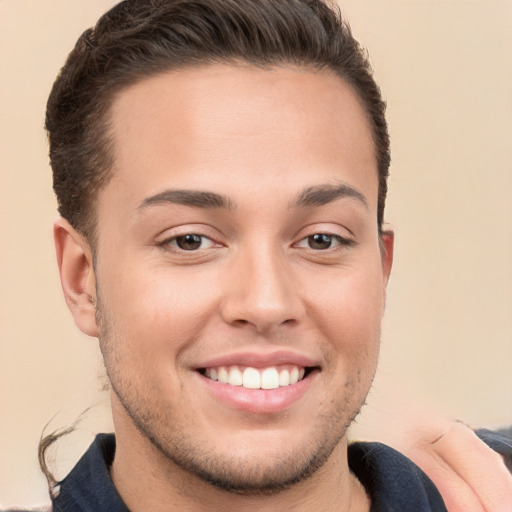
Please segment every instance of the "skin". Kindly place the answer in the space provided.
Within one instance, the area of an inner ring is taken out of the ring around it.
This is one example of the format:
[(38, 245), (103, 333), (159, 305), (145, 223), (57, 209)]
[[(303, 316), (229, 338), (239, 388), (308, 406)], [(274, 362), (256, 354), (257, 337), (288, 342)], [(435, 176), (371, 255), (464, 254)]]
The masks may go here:
[(379, 385), (379, 396), (382, 406), (378, 406), (374, 403), (365, 412), (365, 420), (369, 425), (362, 437), (366, 439), (377, 440), (393, 447), (408, 457), (420, 467), (434, 483), (441, 494), (449, 512), (512, 512), (512, 475), (505, 466), (503, 458), (478, 438), (471, 428), (440, 413), (439, 409), (430, 407), (407, 392), (402, 384), (391, 380)]
[[(55, 242), (64, 295), (81, 331), (99, 337), (112, 387), (112, 406), (118, 446), (111, 476), (130, 510), (179, 510), (369, 510), (369, 499), (346, 465), (346, 429), (365, 399), (377, 362), (386, 286), (392, 260), (392, 233), (379, 237), (376, 222), (377, 180), (372, 141), (364, 112), (354, 92), (340, 79), (328, 74), (286, 68), (264, 71), (243, 67), (213, 66), (170, 73), (138, 83), (118, 95), (111, 110), (116, 166), (114, 178), (100, 193), (97, 201), (98, 241), (94, 250), (63, 218), (55, 223)], [(400, 448), (421, 466), (438, 485), (450, 511), (507, 510), (512, 484), (501, 460), (470, 433), (429, 416), (408, 430), (414, 432)], [(275, 390), (263, 392), (267, 398), (238, 406), (217, 397), (195, 368), (225, 355), (272, 359), (278, 349), (313, 361), (318, 369), (297, 401), (271, 412), (264, 410)], [(175, 189), (212, 192), (227, 197), (227, 208), (207, 208), (173, 203), (162, 192)], [(291, 207), (306, 188), (344, 185), (364, 198), (346, 195), (321, 206)], [(356, 242), (319, 251), (308, 246), (308, 235), (327, 232)], [(208, 237), (199, 251), (180, 251), (173, 237), (194, 232)], [(221, 489), (230, 484), (237, 492)]]
[[(118, 93), (111, 110), (115, 163), (114, 177), (99, 194), (97, 203), (98, 237), (94, 265), (91, 247), (62, 219), (54, 229), (64, 292), (79, 328), (90, 336), (98, 336), (112, 387), (112, 405), (118, 448), (111, 473), (115, 484), (130, 510), (158, 510), (163, 502), (168, 510), (246, 510), (368, 510), (370, 501), (347, 467), (345, 431), (362, 406), (371, 384), (377, 364), (386, 286), (392, 262), (392, 234), (379, 235), (377, 223), (377, 175), (372, 138), (364, 110), (351, 88), (335, 75), (288, 68), (264, 71), (245, 66), (214, 66), (190, 69), (149, 78)], [(226, 360), (264, 366), (301, 359), (315, 370), (300, 384), (286, 388), (284, 402), (274, 390), (261, 391), (242, 402), (229, 389), (219, 396), (196, 368)], [(169, 190), (208, 191), (226, 198), (227, 208), (184, 205), (162, 199)], [(205, 236), (197, 250), (185, 251), (177, 246), (176, 237), (191, 233)], [(326, 247), (311, 246), (310, 236), (327, 233), (332, 239)], [(320, 206), (303, 199), (312, 186), (322, 198)], [(336, 189), (338, 196), (325, 199), (324, 189)]]
[(415, 412), (413, 404), (412, 415), (405, 418), (400, 413), (401, 419), (392, 434), (381, 434), (382, 440), (405, 454), (419, 466), (432, 480), (441, 494), (449, 512), (512, 512), (512, 476), (506, 467), (502, 457), (491, 449), (467, 426), (459, 422), (450, 421), (430, 411)]
[(446, 426), (438, 437), (432, 438), (433, 431), (427, 432), (418, 429), (411, 443), (411, 458), (428, 474), (439, 490), (450, 512), (510, 512), (512, 508), (512, 477), (505, 465), (502, 457), (481, 441), (471, 429), (461, 423), (455, 422)]

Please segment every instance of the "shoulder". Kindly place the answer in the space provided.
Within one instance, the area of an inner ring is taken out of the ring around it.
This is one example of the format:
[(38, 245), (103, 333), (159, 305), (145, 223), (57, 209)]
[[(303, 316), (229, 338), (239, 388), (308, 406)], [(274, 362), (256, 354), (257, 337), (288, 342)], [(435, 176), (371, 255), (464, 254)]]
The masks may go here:
[(437, 488), (425, 473), (407, 457), (390, 447), (380, 443), (370, 442), (355, 442), (349, 445), (348, 456), (350, 468), (365, 488), (371, 499), (374, 510), (392, 510), (396, 512), (409, 512), (413, 510), (417, 512), (446, 512), (445, 504)]
[(53, 499), (53, 512), (64, 511), (68, 512), (109, 510), (111, 512), (128, 512), (110, 477), (109, 470), (115, 455), (115, 436), (111, 434), (98, 434), (92, 444), (65, 479), (59, 483), (59, 491)]

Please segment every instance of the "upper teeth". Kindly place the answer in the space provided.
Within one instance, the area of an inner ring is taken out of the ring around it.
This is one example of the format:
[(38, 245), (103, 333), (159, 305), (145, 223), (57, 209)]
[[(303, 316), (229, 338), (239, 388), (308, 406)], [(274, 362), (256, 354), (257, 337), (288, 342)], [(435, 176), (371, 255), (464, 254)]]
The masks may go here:
[(227, 384), (235, 386), (242, 386), (249, 389), (273, 389), (294, 384), (303, 378), (306, 370), (302, 367), (288, 365), (279, 369), (274, 366), (270, 367), (262, 368), (231, 366), (227, 367), (223, 366), (216, 368), (207, 368), (204, 373), (206, 377)]

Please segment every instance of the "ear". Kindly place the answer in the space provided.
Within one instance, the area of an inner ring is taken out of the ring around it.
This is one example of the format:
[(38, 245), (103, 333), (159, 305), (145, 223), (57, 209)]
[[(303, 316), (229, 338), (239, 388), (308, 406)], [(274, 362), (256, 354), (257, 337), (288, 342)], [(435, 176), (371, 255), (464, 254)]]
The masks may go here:
[(64, 218), (60, 217), (54, 223), (53, 234), (61, 283), (66, 302), (74, 318), (76, 324), (82, 332), (90, 336), (97, 337), (98, 333), (96, 322), (96, 283), (93, 265), (92, 251), (86, 239), (81, 235)]
[(391, 271), (393, 261), (394, 245), (394, 237), (395, 237), (393, 229), (389, 228), (382, 231), (380, 243), (381, 243), (381, 259), (385, 286), (387, 286)]

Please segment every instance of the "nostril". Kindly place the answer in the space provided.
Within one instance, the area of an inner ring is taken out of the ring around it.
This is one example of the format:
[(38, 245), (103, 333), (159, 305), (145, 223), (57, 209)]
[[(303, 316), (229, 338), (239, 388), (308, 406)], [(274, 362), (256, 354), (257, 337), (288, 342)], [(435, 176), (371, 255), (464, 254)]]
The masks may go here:
[(250, 321), (243, 319), (236, 319), (230, 323), (236, 327), (243, 327), (250, 323), (248, 322)]

